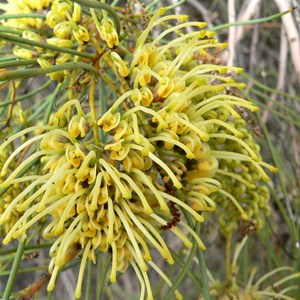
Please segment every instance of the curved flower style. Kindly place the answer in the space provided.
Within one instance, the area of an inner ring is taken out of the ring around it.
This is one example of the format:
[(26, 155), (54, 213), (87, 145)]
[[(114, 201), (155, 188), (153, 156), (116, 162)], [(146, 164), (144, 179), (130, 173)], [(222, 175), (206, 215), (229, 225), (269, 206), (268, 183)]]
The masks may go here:
[[(3, 241), (6, 244), (19, 237), (43, 218), (47, 217), (48, 223), (42, 235), (46, 239), (56, 238), (50, 250), (51, 261), (49, 265), (50, 279), (48, 290), (53, 290), (58, 271), (76, 255), (82, 254), (75, 297), (80, 298), (84, 270), (87, 260), (96, 261), (95, 250), (112, 253), (110, 281), (115, 282), (117, 271), (125, 272), (129, 264), (133, 267), (141, 284), (141, 300), (147, 290), (147, 299), (153, 299), (152, 291), (147, 272), (150, 265), (171, 286), (170, 281), (152, 260), (149, 249), (155, 248), (168, 263), (173, 264), (174, 260), (163, 237), (163, 230), (170, 230), (190, 249), (192, 244), (185, 232), (191, 235), (201, 249), (206, 249), (200, 238), (181, 216), (180, 209), (190, 214), (195, 222), (203, 222), (210, 212), (217, 210), (222, 228), (230, 230), (235, 227), (227, 222), (230, 215), (234, 214), (233, 225), (241, 220), (256, 219), (260, 222), (259, 210), (266, 206), (267, 192), (257, 186), (261, 179), (268, 180), (264, 167), (276, 171), (261, 160), (258, 147), (236, 109), (240, 106), (255, 112), (258, 108), (248, 101), (231, 94), (232, 90), (244, 88), (245, 84), (235, 82), (228, 74), (233, 71), (239, 73), (243, 69), (202, 63), (202, 59), (210, 48), (224, 48), (227, 44), (220, 43), (213, 37), (214, 33), (202, 29), (206, 24), (202, 22), (186, 22), (187, 16), (167, 15), (160, 17), (166, 10), (160, 8), (138, 39), (133, 53), (125, 59), (115, 51), (110, 51), (110, 55), (104, 55), (104, 60), (115, 73), (122, 85), (118, 92), (120, 96), (98, 119), (94, 120), (92, 108), (85, 108), (80, 99), (70, 99), (59, 108), (47, 125), (28, 128), (8, 138), (0, 147), (1, 153), (17, 139), (26, 134), (33, 136), (16, 148), (1, 167), (2, 187), (26, 183), (27, 187), (12, 199), (1, 213), (0, 224), (4, 224), (15, 214), (21, 215), (11, 226)], [(70, 41), (82, 45), (89, 42), (92, 35), (80, 22), (81, 9), (70, 1), (54, 1), (47, 15), (47, 21), (59, 41)], [(100, 25), (91, 11), (95, 27), (110, 49), (118, 45), (119, 41), (110, 19), (105, 14)], [(12, 173), (7, 172), (15, 158), (28, 146), (36, 143), (38, 149), (21, 162)], [(42, 168), (38, 174), (27, 173), (25, 177), (19, 177), (18, 173), (37, 159), (41, 160)], [(175, 21), (179, 23), (163, 31), (152, 40), (148, 37), (151, 30)], [(67, 80), (63, 72), (50, 78), (60, 81)], [(48, 67), (49, 62), (40, 57), (38, 62), (42, 68)], [(101, 130), (103, 139), (97, 143), (97, 130)], [(184, 33), (187, 27), (197, 28), (194, 32)], [(171, 34), (176, 36), (169, 42), (163, 42)], [(181, 299), (180, 293), (176, 290), (176, 298)]]

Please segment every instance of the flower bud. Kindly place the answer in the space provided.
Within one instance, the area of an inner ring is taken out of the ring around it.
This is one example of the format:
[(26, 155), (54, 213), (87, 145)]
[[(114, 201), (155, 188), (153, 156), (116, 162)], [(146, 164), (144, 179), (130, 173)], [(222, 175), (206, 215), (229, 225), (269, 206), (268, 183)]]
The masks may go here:
[(100, 127), (106, 132), (108, 132), (118, 126), (119, 122), (120, 122), (121, 116), (119, 112), (112, 114), (111, 112), (107, 112), (99, 119), (97, 123), (99, 127)]
[(56, 36), (61, 39), (70, 39), (72, 35), (72, 29), (69, 21), (64, 21), (55, 25), (53, 31)]
[(109, 48), (112, 48), (119, 45), (119, 38), (116, 31), (114, 27), (114, 24), (112, 20), (108, 18), (104, 18), (101, 23), (102, 24), (99, 29), (100, 35), (102, 39), (102, 40), (106, 41)]
[(111, 52), (111, 58), (113, 61), (114, 65), (115, 65), (120, 76), (125, 77), (129, 75), (129, 71), (125, 63), (119, 55), (115, 52)]
[(55, 0), (53, 4), (51, 10), (57, 13), (64, 18), (66, 18), (65, 17), (67, 13), (71, 14), (72, 12), (72, 2), (67, 0)]
[(77, 30), (73, 30), (73, 34), (76, 39), (77, 40), (79, 44), (83, 44), (89, 41), (90, 39), (89, 33), (88, 33), (87, 29), (80, 25), (79, 25)]
[(54, 28), (56, 25), (64, 20), (64, 17), (57, 13), (57, 12), (50, 10), (46, 15), (46, 24), (52, 28)]
[(74, 22), (78, 23), (76, 22), (80, 22), (81, 18), (81, 7), (78, 3), (74, 3), (73, 5), (73, 9), (72, 20), (73, 18)]
[(47, 68), (52, 66), (51, 62), (50, 62), (47, 60), (42, 58), (38, 58), (37, 61), (39, 64), (41, 68)]
[(90, 131), (90, 127), (88, 121), (83, 117), (81, 117), (77, 115), (76, 115), (71, 118), (71, 119), (68, 126), (68, 130), (71, 135), (76, 138), (79, 136), (82, 138)]
[(25, 59), (32, 59), (34, 57), (34, 53), (33, 51), (28, 49), (18, 48), (13, 50), (13, 54), (18, 57)]
[(70, 48), (73, 46), (73, 42), (71, 40), (65, 39), (61, 39), (53, 37), (54, 38), (50, 38), (46, 40), (48, 44), (55, 45), (59, 47)]

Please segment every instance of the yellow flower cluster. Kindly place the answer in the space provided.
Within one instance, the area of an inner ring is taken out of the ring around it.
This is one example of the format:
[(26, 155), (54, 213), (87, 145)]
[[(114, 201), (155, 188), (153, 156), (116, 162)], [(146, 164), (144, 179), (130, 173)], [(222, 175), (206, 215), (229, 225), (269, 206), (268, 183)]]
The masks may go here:
[(81, 22), (82, 17), (81, 12), (81, 6), (78, 4), (71, 1), (64, 1), (54, 0), (50, 10), (46, 16), (46, 24), (53, 28), (53, 32), (57, 39), (61, 42), (65, 41), (66, 43), (73, 38), (80, 44), (84, 44), (84, 43), (89, 41), (90, 37), (87, 28), (83, 25), (86, 25), (85, 22)]
[[(261, 207), (265, 208), (268, 195), (255, 187), (260, 179), (269, 180), (263, 168), (275, 169), (261, 161), (258, 148), (237, 111), (237, 106), (256, 111), (256, 107), (248, 101), (227, 92), (231, 90), (244, 88), (244, 84), (235, 82), (229, 75), (229, 71), (239, 73), (242, 69), (203, 63), (202, 59), (210, 48), (224, 48), (227, 44), (220, 43), (213, 37), (215, 33), (201, 29), (207, 24), (200, 22), (186, 22), (188, 16), (174, 15), (161, 16), (166, 11), (159, 8), (137, 40), (134, 51), (126, 57), (109, 49), (102, 59), (114, 72), (122, 86), (115, 92), (121, 96), (95, 120), (93, 108), (83, 105), (82, 99), (69, 99), (51, 116), (49, 124), (27, 128), (13, 135), (0, 145), (0, 154), (23, 135), (32, 134), (25, 142), (21, 142), (0, 166), (1, 188), (22, 184), (26, 184), (26, 188), (16, 195), (10, 194), (11, 199), (0, 214), (0, 224), (13, 220), (3, 242), (6, 244), (19, 237), (46, 216), (48, 224), (43, 233), (45, 239), (54, 239), (50, 252), (51, 260), (48, 271), (52, 274), (48, 287), (49, 291), (53, 290), (58, 271), (76, 255), (82, 254), (75, 297), (80, 298), (84, 271), (87, 260), (96, 261), (95, 251), (112, 252), (110, 281), (115, 282), (117, 271), (125, 272), (129, 264), (133, 267), (141, 284), (141, 300), (147, 290), (147, 299), (154, 299), (147, 271), (150, 265), (171, 286), (170, 281), (152, 260), (150, 253), (151, 248), (155, 248), (168, 263), (172, 264), (174, 260), (163, 237), (163, 230), (170, 230), (190, 249), (193, 244), (185, 232), (190, 234), (201, 249), (206, 249), (201, 240), (194, 230), (180, 214), (180, 209), (190, 214), (194, 222), (203, 222), (208, 213), (217, 209), (222, 229), (243, 219), (257, 218)], [(108, 49), (119, 45), (119, 39), (112, 21), (105, 12), (100, 23), (92, 8), (91, 17), (81, 16), (81, 8), (76, 2), (54, 0), (45, 20), (55, 35), (55, 44), (65, 42), (64, 47), (72, 47), (75, 43), (81, 51), (86, 50), (82, 45), (94, 46), (97, 53), (98, 49), (93, 39), (98, 35), (107, 43)], [(14, 161), (26, 147), (35, 143), (39, 148), (16, 165)], [(21, 178), (18, 174), (38, 158), (42, 165), (38, 174), (29, 171)], [(173, 22), (178, 22), (151, 39), (151, 32)], [(67, 81), (66, 71), (50, 75), (52, 80)], [(51, 63), (40, 55), (38, 60), (41, 68), (47, 68)], [(31, 31), (24, 31), (24, 37), (45, 40)], [(64, 53), (57, 57), (67, 56), (65, 61), (76, 60), (73, 55)], [(187, 27), (197, 29), (188, 33), (184, 32)], [(99, 130), (103, 138), (97, 143)], [(181, 299), (180, 293), (176, 290), (176, 298)], [(94, 91), (91, 84), (89, 98)]]
[[(36, 42), (55, 46), (67, 49), (76, 49), (81, 52), (86, 52), (88, 48), (91, 44), (93, 48), (99, 54), (103, 51), (99, 44), (99, 34), (101, 39), (110, 49), (119, 44), (119, 38), (114, 23), (105, 10), (102, 11), (101, 23), (99, 20), (99, 16), (92, 7), (90, 10), (91, 16), (82, 14), (81, 6), (77, 3), (69, 0), (27, 1), (21, 1), (11, 0), (4, 4), (0, 4), (0, 9), (4, 10), (6, 15), (15, 14), (22, 15), (40, 13), (42, 16), (48, 8), (45, 21), (41, 18), (13, 18), (2, 21), (3, 25), (9, 27), (20, 27), (24, 29), (21, 34), (23, 38)], [(51, 50), (38, 46), (30, 47), (18, 44), (14, 47), (13, 52), (17, 57), (27, 59), (37, 58), (37, 61), (41, 68), (45, 68), (70, 62), (78, 61), (78, 57), (66, 52)], [(61, 82), (70, 75), (69, 70), (53, 71), (47, 75), (52, 79)], [(41, 32), (36, 32), (35, 28), (39, 29)]]
[[(4, 11), (4, 15), (8, 15), (12, 14), (19, 15), (37, 13), (42, 13), (43, 10), (48, 8), (54, 0), (25, 0), (21, 1), (17, 0), (8, 0), (7, 3), (0, 3), (0, 9)], [(32, 28), (36, 28), (40, 29), (44, 24), (43, 20), (40, 18), (29, 18), (24, 16), (24, 18), (15, 18), (9, 19), (2, 21), (3, 25), (8, 27), (25, 29)]]
[[(31, 182), (23, 191), (17, 194), (1, 214), (0, 223), (4, 224), (9, 220), (15, 220), (3, 242), (7, 244), (14, 238), (18, 238), (32, 226), (46, 216), (51, 216), (52, 220), (44, 230), (43, 236), (46, 240), (55, 236), (56, 240), (50, 250), (51, 260), (49, 271), (52, 275), (48, 288), (51, 291), (54, 287), (55, 279), (60, 268), (76, 255), (83, 252), (76, 293), (76, 297), (80, 299), (82, 279), (87, 258), (95, 261), (95, 250), (105, 251), (112, 250), (112, 267), (110, 279), (115, 283), (117, 271), (125, 272), (129, 262), (145, 280), (149, 297), (153, 297), (146, 272), (148, 268), (146, 262), (151, 260), (150, 252), (148, 243), (156, 248), (169, 263), (174, 263), (173, 259), (167, 246), (160, 234), (160, 226), (164, 225), (170, 213), (166, 201), (173, 201), (194, 215), (199, 222), (204, 219), (178, 199), (159, 190), (155, 185), (153, 178), (156, 174), (148, 175), (143, 172), (152, 167), (153, 162), (133, 153), (129, 156), (130, 172), (121, 171), (104, 153), (91, 144), (90, 119), (83, 111), (78, 100), (74, 99), (69, 101), (64, 105), (52, 116), (49, 125), (29, 128), (22, 131), (8, 139), (1, 145), (0, 150), (6, 149), (16, 138), (38, 129), (45, 132), (33, 137), (13, 152), (0, 169), (2, 178), (8, 173), (8, 168), (18, 153), (28, 145), (40, 141), (40, 150), (27, 158), (5, 179), (1, 186), (17, 185), (26, 182)], [(17, 178), (18, 173), (37, 157), (40, 157), (44, 166), (41, 174)], [(193, 245), (178, 226), (171, 229), (189, 248)], [(194, 234), (200, 247), (205, 248), (200, 239)], [(19, 219), (11, 218), (16, 214), (20, 215)], [(155, 268), (155, 264), (151, 261), (151, 265)], [(30, 194), (35, 187), (35, 192)]]
[[(248, 217), (248, 219), (257, 230), (263, 227), (265, 216), (269, 215), (270, 209), (268, 204), (269, 194), (268, 189), (265, 185), (261, 185), (258, 181), (262, 178), (267, 181), (266, 175), (261, 173), (257, 165), (250, 162), (244, 157), (245, 151), (242, 145), (233, 140), (216, 139), (215, 144), (211, 144), (213, 149), (220, 149), (221, 146), (223, 151), (227, 151), (227, 155), (234, 155), (234, 159), (224, 157), (221, 162), (215, 178), (220, 182), (226, 191), (226, 194), (220, 195), (215, 195), (212, 197), (217, 206), (217, 210), (221, 231), (226, 235), (237, 230), (240, 223), (240, 216), (232, 203), (227, 203), (226, 198), (229, 194), (239, 201), (240, 206), (243, 208)], [(233, 126), (244, 134), (242, 140), (251, 148), (256, 158), (260, 160), (259, 151), (259, 146), (254, 142), (253, 137), (250, 133), (244, 120), (240, 118)]]

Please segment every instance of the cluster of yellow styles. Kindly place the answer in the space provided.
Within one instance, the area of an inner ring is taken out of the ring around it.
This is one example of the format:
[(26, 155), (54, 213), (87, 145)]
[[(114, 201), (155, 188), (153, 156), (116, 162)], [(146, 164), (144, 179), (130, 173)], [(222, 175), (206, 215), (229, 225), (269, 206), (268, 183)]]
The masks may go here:
[[(95, 262), (97, 251), (111, 252), (110, 281), (116, 282), (118, 272), (125, 272), (131, 264), (141, 284), (141, 299), (154, 299), (147, 271), (150, 266), (171, 286), (170, 280), (151, 259), (150, 250), (155, 248), (170, 265), (174, 260), (164, 238), (165, 231), (171, 231), (189, 249), (195, 241), (202, 250), (205, 246), (183, 214), (192, 216), (193, 223), (202, 222), (209, 218), (212, 211), (217, 213), (222, 233), (227, 234), (236, 229), (241, 220), (250, 220), (260, 227), (268, 210), (268, 192), (259, 181), (269, 179), (263, 168), (276, 170), (262, 161), (251, 131), (236, 109), (238, 107), (252, 111), (258, 110), (252, 103), (237, 96), (236, 91), (246, 86), (232, 80), (232, 74), (242, 72), (240, 68), (215, 65), (206, 62), (207, 51), (227, 47), (213, 37), (215, 33), (202, 29), (206, 24), (202, 22), (187, 22), (187, 15), (167, 15), (162, 7), (150, 19), (143, 30), (136, 23), (138, 30), (124, 29), (120, 33), (117, 24), (106, 9), (85, 8), (85, 14), (79, 2), (91, 3), (93, 1), (34, 0), (8, 0), (1, 8), (7, 14), (28, 14), (37, 12), (46, 15), (45, 19), (24, 17), (2, 21), (5, 26), (21, 30), (23, 38), (48, 45), (52, 45), (94, 55), (93, 59), (40, 46), (16, 45), (12, 51), (21, 61), (35, 59), (41, 70), (65, 64), (82, 62), (91, 65), (97, 72), (73, 68), (46, 73), (58, 86), (67, 83), (68, 97), (59, 103), (46, 124), (38, 123), (11, 135), (1, 142), (0, 189), (9, 188), (1, 198), (0, 219), (4, 245), (19, 237), (38, 224), (43, 224), (43, 238), (51, 241), (49, 272), (51, 277), (47, 290), (53, 290), (59, 270), (73, 258), (80, 255), (81, 261), (75, 297), (80, 298), (84, 272), (87, 260)], [(113, 92), (101, 94), (97, 88), (97, 81), (101, 81)], [(95, 104), (95, 98), (102, 96), (103, 106)], [(176, 298), (182, 299), (181, 294), (176, 290)]]

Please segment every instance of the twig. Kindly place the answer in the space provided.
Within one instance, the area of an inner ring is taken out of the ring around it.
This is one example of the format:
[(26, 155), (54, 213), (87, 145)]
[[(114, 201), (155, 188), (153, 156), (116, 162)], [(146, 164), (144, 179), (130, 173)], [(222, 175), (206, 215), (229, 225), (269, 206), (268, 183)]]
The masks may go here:
[(300, 163), (299, 152), (300, 154), (299, 144), (297, 142), (297, 131), (294, 125), (292, 125), (290, 126), (291, 130), (292, 144), (294, 152), (294, 157), (295, 163), (297, 167), (295, 169), (296, 175), (299, 179), (300, 175)]
[[(258, 54), (257, 50), (260, 34), (261, 25), (257, 24), (255, 24), (253, 28), (253, 32), (251, 40), (250, 55), (249, 68), (249, 72), (252, 77), (254, 74), (254, 70), (256, 69), (258, 60)], [(255, 18), (259, 17), (259, 10), (257, 10), (257, 12), (255, 16)], [(249, 85), (248, 88), (250, 88)]]
[(290, 1), (292, 6), (294, 7), (298, 7), (299, 8), (294, 11), (294, 17), (296, 21), (295, 23), (298, 29), (298, 32), (300, 32), (300, 9), (299, 9), (300, 4), (299, 0), (292, 0)]
[(3, 293), (2, 300), (9, 300), (12, 292), (14, 283), (19, 269), (19, 267), (22, 257), (26, 243), (26, 238), (25, 234), (24, 234), (21, 239), (16, 253), (14, 258), (13, 265), (12, 265), (10, 273), (5, 289)]
[[(288, 47), (288, 42), (285, 34), (285, 30), (282, 28), (281, 32), (280, 47), (279, 59), (278, 62), (279, 62), (278, 73), (277, 81), (276, 90), (284, 90), (285, 85), (286, 71), (287, 67)], [(262, 117), (263, 122), (267, 121), (269, 115), (269, 111), (265, 110)], [(271, 98), (272, 100), (276, 100), (276, 99), (278, 95), (274, 93), (272, 93)], [(268, 103), (268, 107), (272, 107), (272, 106), (274, 102), (273, 101)]]
[(208, 28), (210, 28), (214, 26), (212, 22), (210, 17), (211, 13), (210, 11), (205, 8), (203, 4), (199, 3), (201, 2), (197, 0), (188, 0), (188, 2), (187, 3), (198, 11), (199, 11), (204, 21), (208, 24)]
[(175, 5), (179, 2), (176, 0), (171, 0), (169, 1), (171, 6), (175, 6), (175, 10), (174, 8), (175, 14), (176, 14), (178, 15), (182, 13), (182, 9), (181, 6), (177, 6)]
[(290, 8), (285, 11), (272, 15), (267, 17), (256, 19), (245, 21), (239, 21), (232, 23), (228, 23), (216, 26), (210, 29), (215, 31), (219, 30), (236, 26), (242, 26), (254, 24), (264, 23), (272, 21), (276, 19), (292, 12), (296, 9), (294, 8)]
[[(235, 27), (231, 27), (229, 28), (228, 37), (228, 42), (229, 44), (227, 54), (227, 65), (232, 66), (234, 65), (235, 55), (236, 43), (237, 45), (236, 36), (236, 29)], [(234, 23), (236, 20), (235, 4), (235, 0), (228, 0), (228, 23)]]
[[(295, 22), (292, 15), (290, 14), (286, 14), (288, 15), (282, 16), (282, 23), (287, 35), (290, 46), (290, 47), (292, 62), (296, 71), (297, 79), (300, 83), (300, 54), (299, 56), (300, 50), (300, 40), (299, 33), (295, 24)], [(274, 0), (279, 10), (282, 11), (289, 9), (289, 5), (287, 1), (278, 0)]]
[[(258, 8), (260, 4), (261, 0), (252, 0), (247, 2), (249, 2), (249, 3), (247, 7), (242, 11), (240, 11), (240, 12), (237, 19), (239, 20), (237, 21), (246, 21), (250, 20), (253, 15), (258, 11)], [(244, 31), (244, 27), (240, 26), (242, 27), (238, 27), (236, 31), (236, 43), (238, 43), (241, 39), (243, 35)]]

